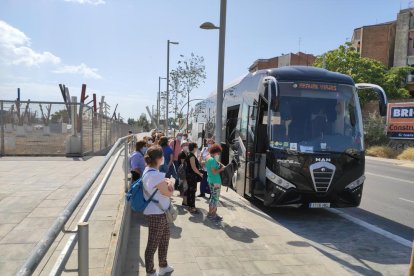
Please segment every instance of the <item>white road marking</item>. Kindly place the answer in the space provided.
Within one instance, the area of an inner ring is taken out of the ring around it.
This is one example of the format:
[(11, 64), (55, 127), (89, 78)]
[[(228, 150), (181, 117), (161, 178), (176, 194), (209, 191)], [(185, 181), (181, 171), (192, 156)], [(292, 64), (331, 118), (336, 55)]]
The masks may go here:
[(386, 178), (393, 180), (409, 183), (414, 184), (414, 181), (412, 181), (404, 179), (394, 177), (378, 174), (368, 172), (364, 172), (366, 173), (364, 174), (371, 175), (379, 177)]
[(414, 203), (414, 201), (412, 200), (407, 199), (403, 198), (399, 198), (399, 199), (407, 202)]
[(325, 209), (340, 216), (348, 220), (369, 230), (388, 238), (394, 241), (410, 248), (411, 248), (412, 244), (412, 241), (407, 240), (397, 235), (391, 233), (381, 228), (371, 224), (338, 210), (339, 209)]

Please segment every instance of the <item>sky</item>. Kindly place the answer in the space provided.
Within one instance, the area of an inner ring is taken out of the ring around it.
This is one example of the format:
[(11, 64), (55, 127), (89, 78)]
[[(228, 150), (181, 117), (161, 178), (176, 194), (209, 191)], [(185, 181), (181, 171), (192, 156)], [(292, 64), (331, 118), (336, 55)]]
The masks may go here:
[[(21, 100), (63, 101), (58, 85), (62, 83), (69, 87), (71, 96), (80, 97), (80, 88), (84, 82), (87, 86), (87, 94), (97, 93), (98, 100), (103, 95), (112, 109), (118, 104), (118, 112), (125, 118), (138, 118), (140, 114), (146, 112), (145, 107), (156, 106), (159, 76), (166, 77), (166, 56), (167, 40), (177, 41), (180, 45), (171, 45), (170, 69), (175, 67), (181, 55), (187, 56), (193, 53), (204, 57), (207, 77), (204, 83), (192, 93), (191, 98), (205, 98), (215, 90), (217, 80), (218, 30), (200, 30), (199, 25), (207, 20), (219, 25), (220, 0), (0, 0), (0, 100), (15, 100), (17, 87), (21, 87)], [(352, 37), (353, 29), (362, 26), (395, 20), (399, 9), (414, 5), (414, 1), (401, 0), (227, 0), (227, 15), (225, 66), (225, 84), (247, 73), (247, 69), (257, 58), (267, 58), (300, 50), (317, 55), (337, 47)]]

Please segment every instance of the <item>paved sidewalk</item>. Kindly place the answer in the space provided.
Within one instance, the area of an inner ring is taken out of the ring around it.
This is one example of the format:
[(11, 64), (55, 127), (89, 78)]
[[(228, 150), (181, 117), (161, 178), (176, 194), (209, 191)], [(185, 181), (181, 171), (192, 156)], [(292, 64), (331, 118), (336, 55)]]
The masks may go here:
[[(207, 218), (208, 203), (206, 199), (198, 198), (196, 204), (201, 213), (192, 215), (179, 206), (179, 217), (171, 229), (171, 237), (168, 258), (169, 263), (175, 267), (174, 275), (281, 275), (350, 275), (341, 266), (322, 254), (304, 239), (288, 230), (252, 205), (233, 191), (223, 188), (221, 195), (221, 205), (218, 212), (225, 217), (222, 223), (214, 223)], [(144, 254), (148, 232), (147, 225), (142, 214), (132, 214), (127, 263), (125, 270), (125, 275), (145, 275)], [(174, 197), (175, 204), (179, 205), (182, 199), (178, 197)], [(157, 253), (155, 259), (156, 268), (158, 266)]]
[(69, 202), (74, 195), (89, 177), (103, 157), (95, 157), (84, 160), (79, 158), (51, 157), (2, 157), (0, 161), (0, 275), (13, 275), (27, 257), (37, 242), (41, 239), (57, 216)]

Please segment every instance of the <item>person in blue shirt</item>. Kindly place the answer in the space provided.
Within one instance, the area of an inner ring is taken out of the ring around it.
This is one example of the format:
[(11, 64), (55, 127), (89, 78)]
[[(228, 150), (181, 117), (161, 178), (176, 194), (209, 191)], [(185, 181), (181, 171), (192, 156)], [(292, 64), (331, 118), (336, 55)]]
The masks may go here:
[(135, 145), (136, 149), (129, 157), (128, 163), (129, 165), (129, 170), (131, 173), (131, 179), (132, 183), (140, 178), (145, 168), (145, 161), (144, 156), (147, 150), (146, 143), (144, 140), (141, 140), (135, 143), (137, 144)]
[(166, 176), (164, 177), (168, 178), (171, 176), (173, 164), (173, 151), (169, 145), (168, 144), (168, 138), (165, 136), (164, 136), (160, 138), (160, 140), (159, 145), (162, 147), (163, 153), (164, 162), (163, 163), (160, 167), (160, 172), (162, 172), (166, 174)]

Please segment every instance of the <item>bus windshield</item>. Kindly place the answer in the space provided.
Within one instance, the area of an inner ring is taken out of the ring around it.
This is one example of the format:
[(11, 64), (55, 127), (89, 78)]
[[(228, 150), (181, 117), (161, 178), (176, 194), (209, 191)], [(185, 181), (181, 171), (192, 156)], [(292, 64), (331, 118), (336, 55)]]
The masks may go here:
[(361, 151), (363, 148), (363, 139), (361, 113), (358, 98), (354, 87), (347, 85), (301, 82), (293, 83), (279, 83), (279, 101), (276, 109), (272, 111), (271, 130), (272, 128), (270, 147), (274, 148), (298, 151), (299, 152), (350, 152)]

